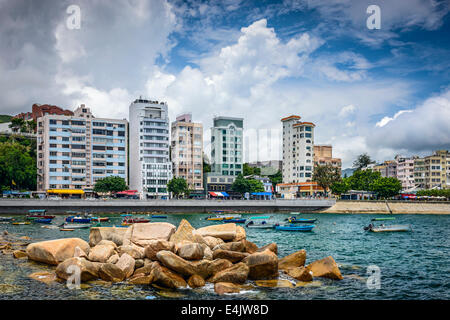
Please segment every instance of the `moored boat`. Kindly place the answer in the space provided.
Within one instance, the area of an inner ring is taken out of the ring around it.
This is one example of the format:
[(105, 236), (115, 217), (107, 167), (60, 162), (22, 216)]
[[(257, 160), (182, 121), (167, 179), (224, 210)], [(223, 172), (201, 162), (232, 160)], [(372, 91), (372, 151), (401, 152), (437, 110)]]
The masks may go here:
[(372, 232), (403, 232), (412, 231), (412, 230), (411, 226), (407, 225), (392, 225), (384, 226), (386, 225), (375, 226), (371, 224), (369, 226), (364, 228), (364, 229), (369, 231)]
[(274, 227), (280, 225), (277, 223), (269, 222), (265, 220), (261, 221), (257, 221), (251, 220), (247, 222), (245, 226), (248, 228), (261, 229), (273, 229)]
[(122, 221), (122, 225), (130, 225), (136, 223), (147, 223), (151, 221), (149, 219), (139, 218), (126, 218)]
[(15, 225), (29, 225), (32, 223), (30, 222), (13, 222), (10, 224)]
[(89, 224), (69, 224), (65, 223), (60, 226), (61, 229), (86, 229), (91, 227), (91, 225)]
[(288, 225), (283, 225), (275, 226), (275, 230), (286, 231), (291, 231), (306, 232), (313, 231), (311, 230), (315, 227), (314, 225), (300, 226), (292, 224)]
[(49, 224), (52, 222), (52, 219), (48, 219), (38, 218), (40, 219), (36, 219), (32, 220), (36, 223)]
[(290, 217), (286, 219), (289, 223), (313, 223), (317, 221), (317, 219), (298, 218), (294, 217)]
[(0, 217), (0, 222), (7, 222), (15, 220), (11, 217)]
[(107, 217), (91, 217), (91, 221), (98, 222), (108, 222), (110, 219)]
[(151, 218), (159, 218), (164, 219), (168, 217), (164, 215), (163, 215), (151, 215)]
[(84, 218), (80, 216), (70, 216), (65, 219), (66, 222), (77, 223), (81, 223), (86, 224), (84, 223), (89, 223), (91, 222), (91, 218)]
[(237, 215), (221, 215), (209, 216), (204, 220), (215, 221), (219, 221), (228, 220), (237, 219), (243, 217), (239, 214), (235, 214)]
[(374, 218), (370, 221), (381, 221), (390, 220), (394, 220), (397, 218), (393, 217), (385, 217), (381, 218)]
[(224, 223), (245, 223), (246, 221), (246, 219), (242, 218), (237, 218), (235, 219), (223, 220)]
[(53, 215), (46, 215), (46, 209), (34, 209), (28, 211), (28, 215), (25, 217), (30, 220), (39, 219), (52, 219), (56, 217)]

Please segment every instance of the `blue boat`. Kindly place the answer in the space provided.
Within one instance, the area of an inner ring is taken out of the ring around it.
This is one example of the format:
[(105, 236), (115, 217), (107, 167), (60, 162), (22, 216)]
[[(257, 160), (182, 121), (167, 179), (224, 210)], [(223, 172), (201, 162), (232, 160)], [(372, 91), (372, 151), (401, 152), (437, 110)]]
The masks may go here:
[(37, 213), (45, 213), (46, 211), (46, 209), (31, 209), (33, 210), (28, 210), (29, 215), (30, 214)]
[(90, 223), (91, 221), (91, 219), (89, 218), (85, 218), (77, 216), (76, 217), (72, 216), (70, 216), (65, 219), (66, 222), (79, 223)]
[(311, 231), (315, 226), (315, 225), (302, 226), (298, 226), (293, 224), (289, 225), (285, 225), (275, 226), (276, 231), (277, 230), (286, 231), (292, 231), (307, 232)]
[(290, 217), (286, 219), (289, 223), (312, 223), (316, 222), (317, 219), (298, 218), (294, 217)]
[(133, 215), (131, 214), (122, 214), (119, 216), (124, 217), (128, 217)]
[(151, 215), (151, 218), (167, 218), (167, 216), (161, 215)]
[(34, 219), (33, 221), (37, 223), (50, 224), (52, 221), (52, 219)]
[(223, 223), (245, 223), (246, 221), (246, 219), (240, 218), (242, 219), (237, 218), (236, 219), (222, 220)]
[(264, 220), (272, 218), (274, 216), (253, 216), (255, 217), (250, 217), (250, 219), (264, 219)]

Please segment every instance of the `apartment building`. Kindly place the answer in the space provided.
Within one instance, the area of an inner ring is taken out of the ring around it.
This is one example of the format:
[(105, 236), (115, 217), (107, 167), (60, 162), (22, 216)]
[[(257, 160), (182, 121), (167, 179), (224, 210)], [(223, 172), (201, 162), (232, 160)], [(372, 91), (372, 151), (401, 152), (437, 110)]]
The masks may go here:
[(450, 188), (450, 152), (447, 150), (437, 150), (432, 155), (421, 158), (416, 158), (414, 161), (414, 180), (416, 188), (425, 189), (439, 189)]
[(339, 174), (341, 171), (342, 162), (340, 158), (333, 158), (332, 153), (332, 146), (330, 145), (314, 145), (314, 166), (323, 165), (330, 165), (339, 169)]
[(129, 144), (130, 152), (130, 189), (138, 190), (142, 198), (149, 199), (164, 199), (168, 197), (167, 184), (172, 177), (172, 165), (169, 156), (169, 129), (168, 106), (166, 102), (160, 102), (139, 98), (130, 104), (129, 111), (130, 130), (129, 131), (130, 140)]
[(49, 189), (80, 189), (91, 192), (97, 180), (109, 176), (118, 176), (124, 178), (128, 184), (127, 163), (127, 140), (128, 122), (123, 120), (100, 118), (95, 118), (89, 109), (83, 104), (73, 112), (73, 116), (59, 115), (47, 115), (37, 118), (37, 191), (45, 191)]
[(192, 114), (184, 114), (177, 117), (175, 121), (171, 123), (171, 152), (173, 172), (173, 177), (181, 177), (185, 179), (188, 185), (190, 190), (197, 191), (203, 191), (203, 161), (202, 157), (203, 153), (203, 127), (201, 123), (196, 123), (192, 122)]
[(310, 182), (312, 178), (314, 166), (314, 131), (315, 125), (310, 122), (300, 122), (301, 117), (297, 115), (292, 115), (281, 120), (283, 127), (283, 144), (282, 148), (283, 152), (282, 157), (282, 171), (283, 183), (291, 183)]
[(406, 190), (414, 188), (415, 184), (414, 175), (414, 162), (415, 158), (413, 157), (407, 158), (409, 157), (403, 157), (398, 154), (395, 158), (396, 170), (396, 178), (401, 181), (402, 185), (402, 190)]
[(47, 115), (60, 115), (73, 116), (74, 112), (70, 110), (60, 108), (60, 107), (54, 105), (42, 104), (44, 105), (38, 104), (33, 104), (32, 106), (32, 110), (31, 112), (21, 113), (13, 117), (16, 118), (20, 118), (24, 120), (32, 120), (37, 121), (38, 118)]

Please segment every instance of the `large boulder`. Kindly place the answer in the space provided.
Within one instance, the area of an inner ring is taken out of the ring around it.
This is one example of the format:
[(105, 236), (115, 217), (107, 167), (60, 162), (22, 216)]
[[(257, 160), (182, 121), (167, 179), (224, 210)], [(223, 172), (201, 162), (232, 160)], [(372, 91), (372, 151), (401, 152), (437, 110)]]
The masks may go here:
[(323, 277), (338, 280), (342, 280), (343, 278), (341, 273), (334, 259), (330, 255), (328, 257), (315, 261), (310, 264), (306, 267), (307, 270), (312, 272), (313, 277)]
[(246, 233), (245, 229), (241, 226), (236, 226), (236, 235), (234, 239), (232, 240), (236, 242), (246, 239)]
[(223, 244), (224, 242), (222, 239), (210, 236), (204, 236), (203, 238), (207, 246), (209, 246), (210, 249), (212, 249), (218, 245)]
[(257, 252), (250, 255), (243, 259), (242, 262), (246, 263), (249, 267), (249, 278), (254, 280), (267, 279), (273, 279), (278, 277), (278, 259), (277, 255), (267, 249), (262, 252)]
[(142, 247), (146, 246), (154, 240), (164, 240), (168, 241), (173, 233), (175, 232), (176, 228), (173, 224), (168, 223), (164, 222), (158, 222), (156, 223), (140, 223), (134, 224), (127, 228), (126, 232), (124, 236), (124, 240), (123, 244), (128, 245), (132, 243)]
[(108, 260), (115, 252), (114, 247), (110, 245), (101, 245), (99, 244), (92, 248), (91, 249), (89, 253), (88, 258), (90, 261), (96, 262), (100, 262), (104, 263), (108, 261)]
[(135, 259), (126, 253), (125, 253), (121, 255), (119, 259), (115, 265), (121, 269), (124, 273), (125, 274), (125, 278), (129, 278), (134, 272), (135, 268)]
[(241, 241), (243, 245), (244, 249), (243, 251), (251, 254), (257, 252), (258, 250), (258, 246), (254, 243), (245, 239), (243, 240), (241, 240)]
[(118, 248), (119, 256), (121, 256), (126, 253), (135, 259), (143, 259), (145, 256), (145, 249), (142, 247), (138, 246), (134, 244), (129, 244), (131, 245), (123, 245), (119, 247)]
[(213, 248), (213, 251), (220, 249), (224, 250), (233, 251), (244, 252), (245, 250), (245, 246), (243, 242), (239, 241), (240, 242), (230, 242), (224, 243), (217, 245)]
[(281, 270), (287, 270), (291, 268), (301, 267), (305, 265), (306, 257), (306, 251), (302, 249), (287, 256), (280, 259), (279, 258), (279, 263), (278, 268)]
[(118, 246), (117, 245), (115, 242), (108, 240), (102, 240), (95, 245), (108, 245), (114, 247), (114, 249), (117, 249)]
[(79, 257), (83, 258), (88, 259), (88, 256), (80, 247), (76, 246), (74, 252), (74, 256), (72, 257)]
[(193, 275), (188, 279), (187, 284), (188, 282), (189, 287), (193, 288), (202, 287), (205, 285), (205, 281), (201, 276), (197, 275)]
[(218, 249), (213, 252), (213, 259), (226, 259), (232, 262), (233, 263), (235, 263), (240, 261), (249, 255), (249, 254), (245, 252), (232, 251), (226, 250)]
[(154, 261), (157, 260), (156, 255), (159, 251), (168, 251), (175, 252), (175, 246), (173, 242), (171, 242), (164, 240), (151, 240), (153, 241), (149, 241), (149, 242), (145, 248), (144, 253), (145, 257), (149, 259)]
[(93, 227), (90, 229), (89, 242), (90, 246), (94, 246), (98, 244), (101, 240), (108, 240), (114, 242), (118, 246), (123, 245), (123, 239), (124, 235), (128, 228), (112, 227)]
[(286, 273), (290, 276), (300, 281), (306, 282), (313, 281), (313, 279), (312, 272), (308, 270), (304, 267), (297, 267), (295, 268), (290, 268)]
[(221, 271), (212, 276), (208, 281), (213, 283), (220, 282), (243, 283), (247, 280), (249, 271), (249, 267), (244, 263), (240, 262), (227, 269)]
[(206, 244), (202, 244), (204, 254), (203, 259), (209, 260), (213, 260), (213, 252)]
[(267, 249), (271, 251), (277, 255), (278, 253), (278, 248), (276, 243), (271, 243), (269, 244), (257, 249), (258, 252), (261, 252), (266, 250)]
[(195, 270), (196, 274), (200, 276), (205, 279), (206, 279), (220, 271), (224, 270), (231, 267), (233, 265), (229, 260), (223, 259), (217, 259), (212, 261), (203, 259), (205, 260), (193, 261), (191, 263)]
[(136, 276), (131, 277), (133, 278), (128, 279), (128, 283), (130, 284), (139, 285), (148, 285), (152, 283), (154, 279), (154, 277), (153, 275), (149, 275), (139, 274)]
[(73, 257), (77, 246), (81, 248), (85, 252), (89, 252), (90, 248), (87, 242), (79, 238), (64, 238), (66, 239), (61, 239), (45, 241), (34, 243), (28, 245), (26, 251), (29, 259), (35, 261), (46, 263), (46, 264), (57, 265), (61, 262)]
[(159, 263), (155, 261), (150, 264), (144, 265), (143, 267), (139, 268), (134, 271), (133, 277), (140, 274), (146, 275), (150, 275), (152, 271)]
[(241, 285), (236, 284), (228, 282), (218, 282), (214, 284), (214, 289), (217, 294), (222, 295), (228, 293), (239, 293), (241, 289)]
[(201, 228), (198, 229), (194, 231), (194, 234), (197, 234), (203, 237), (210, 236), (214, 237), (219, 238), (225, 241), (231, 241), (235, 239), (237, 231), (236, 224), (234, 223), (224, 223), (226, 224), (221, 224), (208, 226)]
[(186, 276), (190, 276), (197, 273), (194, 266), (188, 261), (178, 256), (174, 253), (170, 251), (159, 251), (156, 256), (161, 263), (161, 264), (174, 271), (182, 275)]
[(178, 248), (177, 253), (181, 258), (188, 260), (198, 260), (203, 259), (204, 255), (204, 250), (201, 244), (197, 243), (187, 243), (182, 245)]
[(81, 281), (88, 281), (99, 277), (99, 270), (102, 264), (94, 263), (89, 261), (84, 258), (76, 257), (67, 259), (58, 265), (55, 272), (58, 277), (62, 279), (66, 280), (77, 272), (78, 267), (80, 271)]
[(165, 287), (170, 288), (176, 289), (182, 287), (186, 287), (187, 284), (185, 280), (179, 275), (167, 268), (158, 264), (153, 270), (152, 273), (153, 278), (153, 282)]
[(99, 270), (99, 276), (102, 280), (110, 282), (120, 282), (124, 280), (125, 278), (125, 274), (123, 270), (116, 265), (114, 264), (108, 263), (104, 263), (106, 264), (102, 264)]
[(182, 219), (178, 227), (175, 232), (171, 235), (170, 240), (172, 242), (176, 244), (182, 241), (188, 240), (187, 241), (195, 242), (194, 239), (193, 231), (196, 229), (191, 226), (191, 225), (186, 219)]
[(119, 259), (119, 255), (117, 254), (115, 254), (111, 256), (106, 262), (107, 263), (109, 263), (116, 264)]

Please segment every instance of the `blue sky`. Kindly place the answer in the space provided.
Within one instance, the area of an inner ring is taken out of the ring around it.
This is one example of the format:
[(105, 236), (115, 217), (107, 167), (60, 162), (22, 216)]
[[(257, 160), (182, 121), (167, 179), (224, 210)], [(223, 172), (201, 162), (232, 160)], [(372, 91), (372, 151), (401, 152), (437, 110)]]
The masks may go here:
[[(245, 147), (246, 161), (280, 159), (280, 119), (294, 113), (316, 124), (316, 144), (333, 144), (334, 156), (342, 158), (344, 167), (348, 167), (359, 153), (366, 152), (379, 162), (398, 155), (425, 155), (439, 148), (450, 149), (450, 24), (450, 1), (425, 0), (370, 1), (332, 0), (242, 1), (172, 1), (156, 0), (100, 1), (0, 0), (0, 114), (14, 114), (30, 110), (33, 103), (48, 103), (71, 109), (82, 103), (91, 107), (96, 116), (127, 118), (129, 103), (139, 95), (168, 101), (171, 119), (183, 112), (192, 112), (194, 120), (203, 123), (205, 130), (205, 149), (208, 153), (208, 130), (215, 115), (243, 116), (247, 130)], [(81, 28), (74, 31), (66, 28), (67, 6), (77, 4), (81, 11)], [(366, 26), (368, 5), (379, 5), (381, 12), (381, 29), (369, 30)]]

